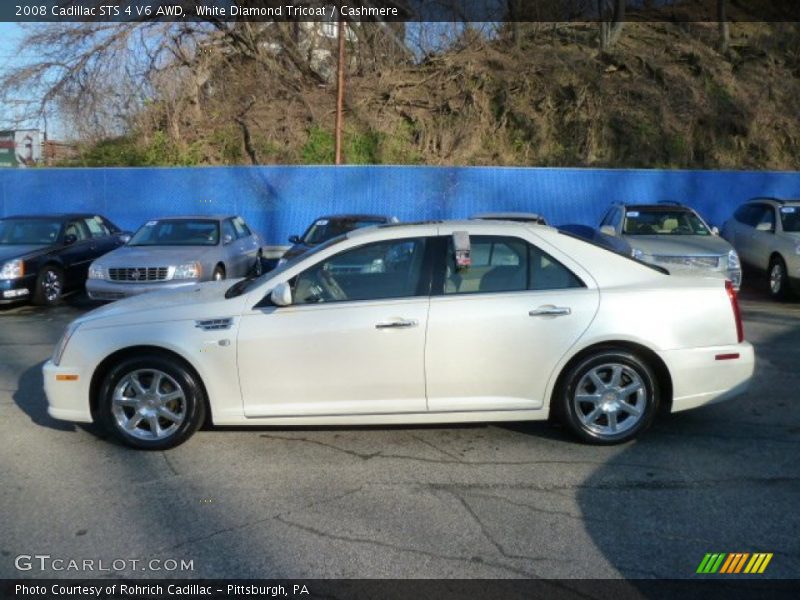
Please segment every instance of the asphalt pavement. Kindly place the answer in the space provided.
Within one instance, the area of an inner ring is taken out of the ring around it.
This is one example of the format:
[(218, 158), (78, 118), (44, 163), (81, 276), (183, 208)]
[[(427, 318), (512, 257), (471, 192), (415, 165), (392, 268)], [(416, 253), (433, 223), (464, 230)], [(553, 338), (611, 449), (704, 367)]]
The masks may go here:
[(750, 393), (734, 400), (660, 419), (638, 442), (603, 449), (578, 443), (558, 426), (544, 423), (420, 427), (203, 429), (181, 447), (162, 453), (137, 452), (118, 445), (97, 428), (57, 421), (47, 416), (40, 369), (67, 323), (92, 306), (77, 297), (54, 309), (23, 307), (0, 310), (0, 578), (36, 577), (369, 578), (651, 578), (691, 578), (708, 552), (774, 552), (764, 577), (799, 577), (800, 562), (800, 303), (774, 303), (755, 292), (745, 290), (742, 299), (746, 337), (756, 345), (758, 367)]

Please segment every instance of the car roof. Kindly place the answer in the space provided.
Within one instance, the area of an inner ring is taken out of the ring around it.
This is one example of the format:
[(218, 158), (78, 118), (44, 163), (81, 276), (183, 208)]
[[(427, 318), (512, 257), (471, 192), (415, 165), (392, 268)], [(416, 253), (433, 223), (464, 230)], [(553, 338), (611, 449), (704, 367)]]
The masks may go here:
[(535, 222), (535, 221), (544, 220), (544, 218), (541, 214), (530, 212), (516, 212), (510, 211), (508, 212), (489, 212), (476, 214), (470, 217), (470, 220), (480, 219), (493, 220), (529, 220)]
[(628, 204), (622, 205), (628, 210), (635, 210), (633, 211), (643, 210), (655, 212), (671, 212), (680, 211), (693, 212), (693, 209), (687, 206), (681, 204), (663, 203), (657, 204)]
[[(523, 229), (546, 230), (555, 230), (551, 226), (536, 223), (513, 221), (470, 219), (472, 220), (435, 220), (412, 222), (393, 223), (380, 226), (376, 229), (387, 231), (397, 231), (399, 235), (407, 232), (412, 234), (419, 229), (429, 228), (432, 224), (446, 229), (461, 227), (473, 233), (478, 234), (483, 231), (490, 235), (495, 234), (499, 231), (517, 232)], [(372, 235), (376, 228), (361, 228), (349, 232), (345, 235), (349, 238)]]
[(83, 218), (89, 218), (103, 215), (97, 215), (97, 213), (55, 213), (51, 214), (43, 214), (21, 215), (8, 215), (2, 219), (60, 219)]
[(226, 214), (221, 215), (189, 215), (167, 216), (146, 220), (149, 221), (184, 220), (215, 220), (220, 221), (231, 218), (234, 218), (238, 215)]
[(778, 205), (791, 204), (796, 204), (800, 203), (800, 199), (784, 199), (772, 197), (756, 197), (749, 199), (746, 203), (766, 202), (770, 202), (774, 203)]
[(320, 219), (335, 220), (362, 220), (386, 222), (390, 221), (393, 217), (385, 215), (365, 214), (359, 214), (355, 213), (351, 214), (345, 213), (339, 214), (329, 215), (318, 217), (315, 221)]

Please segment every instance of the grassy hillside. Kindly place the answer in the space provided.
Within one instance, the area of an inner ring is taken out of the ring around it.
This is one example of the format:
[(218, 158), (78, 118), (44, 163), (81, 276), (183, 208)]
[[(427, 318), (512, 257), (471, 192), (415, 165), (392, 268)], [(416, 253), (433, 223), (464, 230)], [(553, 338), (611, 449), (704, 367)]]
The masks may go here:
[[(724, 55), (718, 51), (716, 23), (627, 23), (618, 44), (609, 53), (599, 53), (595, 24), (524, 24), (517, 44), (500, 37), (492, 42), (469, 32), (457, 47), (416, 64), (387, 65), (363, 71), (353, 67), (348, 74), (345, 155), (349, 163), (404, 164), (708, 168), (713, 169), (800, 169), (800, 30), (795, 23), (732, 23), (730, 50)], [(128, 136), (84, 148), (79, 164), (316, 164), (333, 162), (335, 86), (310, 83), (290, 86), (253, 62), (226, 60), (212, 73), (210, 89), (195, 106), (176, 111), (165, 102), (152, 102)]]

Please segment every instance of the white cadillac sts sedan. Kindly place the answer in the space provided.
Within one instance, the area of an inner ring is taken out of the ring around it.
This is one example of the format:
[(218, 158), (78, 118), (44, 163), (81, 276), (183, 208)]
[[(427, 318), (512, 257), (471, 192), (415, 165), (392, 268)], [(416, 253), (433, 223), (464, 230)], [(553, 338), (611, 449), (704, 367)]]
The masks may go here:
[(50, 416), (78, 422), (100, 421), (124, 443), (143, 449), (165, 449), (185, 441), (208, 417), (217, 425), (294, 426), (539, 420), (554, 416), (585, 442), (608, 444), (630, 441), (650, 425), (659, 410), (682, 411), (728, 398), (743, 391), (754, 372), (754, 348), (744, 340), (737, 299), (731, 284), (720, 279), (681, 278), (539, 224), (474, 221), (392, 225), (357, 230), (332, 240), (258, 278), (208, 283), (126, 299), (89, 313), (70, 324), (43, 370)]

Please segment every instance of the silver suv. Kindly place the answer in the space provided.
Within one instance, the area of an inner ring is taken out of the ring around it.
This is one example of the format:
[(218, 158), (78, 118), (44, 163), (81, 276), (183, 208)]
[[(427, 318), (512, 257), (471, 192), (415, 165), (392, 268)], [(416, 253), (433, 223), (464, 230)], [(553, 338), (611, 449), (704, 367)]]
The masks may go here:
[(787, 299), (793, 290), (800, 293), (800, 200), (783, 200), (771, 198), (754, 198), (740, 206), (724, 225), (722, 235), (736, 248), (745, 264), (759, 271), (768, 274), (768, 291), (774, 299)]
[(623, 242), (632, 257), (683, 275), (715, 276), (728, 278), (738, 291), (741, 284), (742, 274), (739, 257), (733, 247), (719, 236), (717, 229), (710, 227), (692, 208), (676, 203), (661, 203), (657, 204), (615, 204), (610, 207), (600, 224), (600, 233), (614, 236)]

